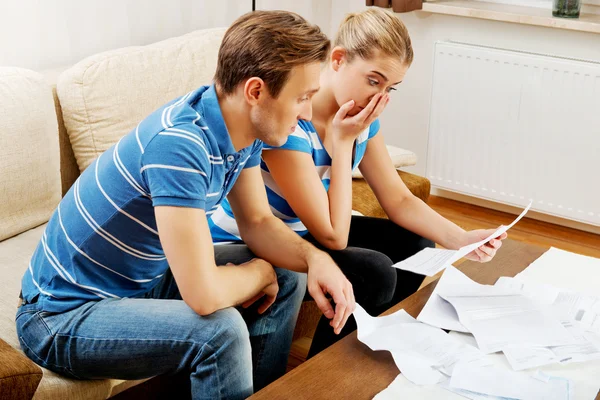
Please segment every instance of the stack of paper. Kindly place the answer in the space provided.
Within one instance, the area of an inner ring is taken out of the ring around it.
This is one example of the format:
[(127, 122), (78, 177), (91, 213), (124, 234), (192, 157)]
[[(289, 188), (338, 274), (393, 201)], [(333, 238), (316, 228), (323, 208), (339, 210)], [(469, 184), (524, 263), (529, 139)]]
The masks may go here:
[[(597, 294), (600, 260), (587, 258), (582, 264), (595, 265), (595, 285), (586, 284), (597, 289), (580, 291), (579, 287), (564, 289), (554, 286), (552, 281), (536, 282), (539, 273), (530, 275), (525, 272), (516, 278), (501, 277), (494, 285), (483, 285), (473, 281), (452, 266), (448, 266), (427, 303), (416, 320), (403, 311), (386, 317), (374, 318), (361, 309), (355, 313), (359, 329), (359, 339), (373, 349), (390, 351), (402, 374), (376, 399), (385, 399), (411, 392), (428, 393), (422, 398), (439, 398), (440, 389), (446, 390), (447, 396), (459, 396), (475, 399), (564, 399), (594, 397), (600, 388), (600, 298)], [(580, 256), (572, 255), (570, 259), (562, 252), (559, 258), (573, 268)], [(409, 382), (433, 388), (426, 390), (408, 389)], [(540, 257), (546, 269), (553, 263), (550, 257)], [(463, 333), (446, 333), (439, 328)], [(531, 368), (544, 368), (545, 374)], [(587, 367), (579, 367), (583, 361)]]
[(575, 340), (561, 323), (557, 317), (524, 295), (509, 289), (481, 284), (479, 287), (467, 286), (457, 286), (439, 293), (439, 295), (454, 307), (459, 317), (459, 321), (474, 335), (480, 349), (487, 354), (499, 351), (508, 346), (514, 345), (533, 346), (555, 346), (575, 344)]
[(553, 400), (572, 399), (575, 388), (568, 379), (552, 377), (538, 373), (531, 376), (495, 367), (488, 367), (478, 368), (460, 362), (455, 368), (452, 376), (447, 386), (449, 390), (467, 397), (476, 398), (481, 394), (503, 398), (515, 399), (542, 400)]
[(377, 318), (371, 317), (358, 304), (354, 314), (358, 327), (358, 339), (374, 350), (385, 350), (391, 352), (395, 362), (406, 378), (417, 384), (435, 384), (447, 379), (451, 374), (455, 364), (460, 361), (480, 366), (490, 364), (484, 360), (484, 356), (477, 348), (465, 344), (450, 336), (442, 330), (419, 322), (402, 310), (388, 316)]

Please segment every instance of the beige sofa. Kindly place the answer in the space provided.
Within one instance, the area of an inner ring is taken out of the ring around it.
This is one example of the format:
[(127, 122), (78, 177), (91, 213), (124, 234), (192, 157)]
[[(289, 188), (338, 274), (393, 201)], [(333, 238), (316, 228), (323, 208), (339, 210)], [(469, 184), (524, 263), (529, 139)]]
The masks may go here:
[[(71, 399), (103, 399), (114, 396), (143, 381), (104, 380), (80, 381), (68, 379), (38, 367), (23, 355), (20, 349), (14, 323), (21, 278), (49, 218), (63, 195), (81, 172), (100, 154), (133, 128), (143, 118), (161, 105), (186, 92), (211, 81), (216, 66), (218, 47), (225, 29), (199, 31), (144, 47), (131, 47), (95, 55), (62, 72), (55, 82), (53, 74), (45, 75), (17, 68), (0, 68), (0, 275), (0, 398)], [(367, 215), (386, 216), (364, 183), (356, 180), (355, 209)], [(401, 172), (410, 189), (426, 200), (429, 193), (429, 182), (423, 178)], [(301, 335), (314, 329), (314, 316), (300, 319), (298, 331)]]

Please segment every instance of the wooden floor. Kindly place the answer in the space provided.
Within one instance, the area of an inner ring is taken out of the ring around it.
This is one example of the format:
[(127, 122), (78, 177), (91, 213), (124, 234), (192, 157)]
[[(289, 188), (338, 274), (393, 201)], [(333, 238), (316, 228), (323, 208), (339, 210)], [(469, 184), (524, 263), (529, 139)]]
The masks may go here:
[[(535, 220), (525, 217), (508, 232), (509, 238), (528, 243), (548, 247), (553, 247), (584, 255), (600, 258), (600, 235), (590, 233)], [(515, 215), (489, 209), (435, 196), (430, 196), (428, 203), (432, 208), (446, 218), (452, 221), (466, 230), (496, 228), (500, 225), (508, 225), (514, 220)], [(311, 338), (305, 337), (294, 341), (288, 362), (288, 370), (294, 368), (305, 361), (311, 342)], [(434, 276), (425, 280), (422, 287), (438, 277)]]

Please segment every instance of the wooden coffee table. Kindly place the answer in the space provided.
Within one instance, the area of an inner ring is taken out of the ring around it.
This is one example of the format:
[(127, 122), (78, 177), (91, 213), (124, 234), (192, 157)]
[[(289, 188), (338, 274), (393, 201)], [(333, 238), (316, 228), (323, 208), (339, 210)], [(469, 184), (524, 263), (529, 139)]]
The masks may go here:
[[(253, 400), (268, 399), (371, 399), (390, 384), (399, 373), (389, 352), (383, 351), (374, 352), (358, 341), (355, 332), (298, 367), (251, 397)], [(504, 241), (503, 246), (492, 261), (486, 264), (467, 261), (456, 267), (474, 280), (483, 284), (493, 284), (501, 276), (514, 277), (549, 249), (508, 239)], [(388, 314), (404, 308), (412, 317), (417, 317), (438, 282), (434, 281), (384, 313)]]

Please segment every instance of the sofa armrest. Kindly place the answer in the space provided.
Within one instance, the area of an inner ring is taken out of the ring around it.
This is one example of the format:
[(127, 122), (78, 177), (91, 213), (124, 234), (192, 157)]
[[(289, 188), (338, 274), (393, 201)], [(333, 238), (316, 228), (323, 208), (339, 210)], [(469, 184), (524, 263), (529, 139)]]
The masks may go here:
[(40, 367), (20, 352), (16, 350), (4, 341), (0, 339), (0, 392), (3, 400), (28, 400), (32, 398), (42, 378), (43, 373)]
[[(368, 184), (364, 179), (353, 179), (353, 209), (366, 216), (381, 218), (388, 218)], [(427, 203), (431, 186), (430, 182), (427, 178), (423, 177), (403, 171), (398, 171), (399, 175), (409, 190), (417, 197)]]

